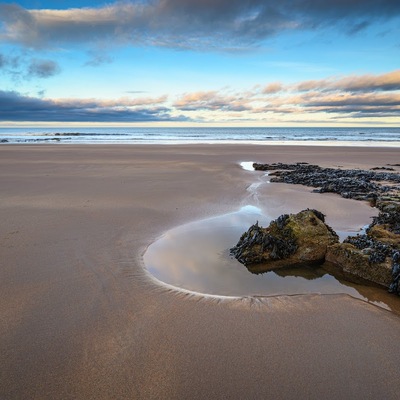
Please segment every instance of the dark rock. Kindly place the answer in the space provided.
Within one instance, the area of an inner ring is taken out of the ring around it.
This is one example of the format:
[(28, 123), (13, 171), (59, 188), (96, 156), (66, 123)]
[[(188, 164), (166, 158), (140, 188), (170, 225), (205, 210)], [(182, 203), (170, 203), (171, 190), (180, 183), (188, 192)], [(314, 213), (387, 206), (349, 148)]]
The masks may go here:
[(1, 138), (0, 143), (7, 143), (10, 142), (6, 139), (2, 139)]
[[(390, 292), (400, 294), (400, 174), (392, 172), (393, 168), (379, 167), (368, 170), (348, 170), (337, 168), (323, 168), (319, 166), (303, 163), (285, 164), (281, 163), (267, 164), (260, 164), (254, 163), (254, 169), (264, 171), (271, 171), (271, 182), (294, 184), (300, 184), (314, 188), (315, 193), (336, 193), (345, 198), (368, 201), (379, 209), (379, 214), (368, 227), (365, 235), (360, 235), (349, 237), (342, 243), (335, 242), (327, 246), (326, 254), (322, 256), (345, 276), (370, 281), (389, 288)], [(294, 242), (297, 247), (295, 251), (284, 259), (285, 262), (292, 261), (301, 248), (298, 237), (294, 234)], [(288, 216), (283, 216), (275, 222), (278, 227), (285, 227)], [(314, 210), (314, 215), (322, 224), (325, 217)], [(266, 264), (265, 257), (259, 254), (260, 262)], [(256, 267), (262, 271), (273, 268)], [(337, 235), (327, 226), (327, 230), (332, 234)], [(391, 166), (400, 166), (400, 164), (391, 164)]]
[(389, 292), (391, 293), (395, 293), (399, 295), (400, 295), (400, 289), (399, 285), (400, 277), (400, 251), (395, 251), (392, 257), (392, 282), (389, 287)]
[(373, 282), (388, 288), (392, 281), (392, 278), (390, 262), (386, 260), (385, 262), (375, 263), (370, 262), (370, 254), (366, 254), (348, 241), (347, 243), (339, 243), (332, 246), (329, 246), (326, 255), (326, 261), (334, 265), (347, 276), (352, 276)]
[(337, 266), (345, 273), (365, 279), (387, 287), (391, 293), (400, 293), (398, 285), (400, 274), (400, 267), (397, 267), (400, 259), (400, 234), (397, 230), (400, 220), (400, 204), (390, 203), (379, 203), (380, 212), (367, 229), (367, 234), (347, 238), (344, 243), (331, 246), (328, 249), (326, 257), (327, 261)]
[(336, 193), (345, 198), (370, 201), (374, 204), (379, 200), (389, 196), (399, 200), (400, 182), (400, 174), (389, 172), (379, 172), (363, 170), (350, 170), (330, 168), (323, 168), (317, 165), (300, 163), (290, 164), (277, 163), (271, 164), (265, 164), (253, 163), (254, 170), (269, 171), (273, 171), (271, 182), (298, 184), (316, 188), (314, 191), (318, 193)]
[(271, 222), (268, 228), (262, 228), (257, 223), (249, 228), (249, 230), (242, 235), (237, 245), (231, 249), (231, 254), (248, 268), (251, 272), (260, 273), (279, 268), (322, 263), (325, 258), (325, 254), (328, 246), (338, 242), (338, 237), (332, 229), (324, 223), (324, 215), (318, 211), (308, 209), (297, 214), (283, 215)]
[(392, 232), (396, 234), (400, 234), (400, 204), (395, 202), (381, 202), (377, 205), (380, 211), (378, 217), (373, 217), (373, 221), (369, 228), (369, 229), (375, 226), (380, 225), (384, 226), (387, 231)]
[(371, 170), (384, 170), (391, 171), (395, 171), (395, 169), (394, 168), (382, 167), (373, 167), (375, 168), (371, 168)]
[(390, 245), (385, 244), (382, 242), (374, 239), (374, 238), (367, 235), (356, 235), (358, 236), (349, 237), (343, 241), (346, 243), (350, 243), (355, 247), (360, 250), (364, 250), (368, 249), (369, 250), (362, 253), (369, 255), (369, 262), (373, 264), (376, 263), (384, 262), (386, 258), (392, 256), (392, 249)]

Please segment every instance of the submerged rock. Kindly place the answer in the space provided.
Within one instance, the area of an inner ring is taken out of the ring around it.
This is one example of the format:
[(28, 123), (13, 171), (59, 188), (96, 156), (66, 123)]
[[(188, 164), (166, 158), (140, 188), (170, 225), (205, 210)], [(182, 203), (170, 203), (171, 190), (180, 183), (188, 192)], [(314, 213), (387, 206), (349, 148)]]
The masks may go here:
[(249, 228), (249, 230), (242, 235), (236, 246), (231, 249), (231, 253), (238, 261), (242, 263), (253, 273), (260, 273), (279, 268), (286, 267), (315, 264), (319, 264), (324, 261), (327, 247), (338, 242), (338, 236), (329, 226), (325, 224), (324, 215), (318, 211), (309, 209), (301, 211), (297, 214), (283, 215), (270, 223), (269, 227), (265, 228), (260, 227), (257, 223)]

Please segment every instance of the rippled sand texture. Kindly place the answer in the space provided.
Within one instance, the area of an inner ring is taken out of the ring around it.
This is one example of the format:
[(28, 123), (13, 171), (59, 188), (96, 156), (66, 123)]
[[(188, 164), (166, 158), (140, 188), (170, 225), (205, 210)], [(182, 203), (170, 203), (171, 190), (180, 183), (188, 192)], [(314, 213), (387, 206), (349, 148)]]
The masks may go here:
[[(327, 148), (205, 145), (187, 146), (95, 146), (9, 145), (0, 149), (0, 399), (160, 399), (249, 398), (278, 399), (398, 398), (400, 320), (397, 315), (345, 295), (216, 298), (187, 294), (161, 286), (143, 269), (142, 256), (148, 246), (165, 232), (180, 224), (237, 210), (248, 203), (250, 194), (246, 189), (253, 181), (252, 172), (240, 169), (239, 161), (278, 162), (306, 161), (328, 166), (372, 167), (398, 163), (398, 151), (394, 149)], [(308, 189), (277, 185), (275, 190), (282, 191), (282, 202), (275, 207), (290, 212), (309, 198)], [(313, 194), (314, 201), (328, 207), (330, 219), (360, 218), (329, 198)], [(268, 199), (262, 191), (257, 194), (261, 209), (267, 205)]]

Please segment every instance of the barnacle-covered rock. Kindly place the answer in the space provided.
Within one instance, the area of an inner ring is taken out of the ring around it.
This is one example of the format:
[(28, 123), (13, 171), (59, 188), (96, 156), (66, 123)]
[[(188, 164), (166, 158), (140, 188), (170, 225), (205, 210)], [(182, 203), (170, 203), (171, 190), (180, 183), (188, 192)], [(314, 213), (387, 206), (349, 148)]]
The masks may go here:
[(334, 265), (349, 278), (360, 278), (387, 287), (391, 284), (392, 280), (391, 267), (391, 262), (389, 258), (379, 259), (378, 262), (371, 262), (377, 260), (371, 258), (373, 252), (371, 248), (359, 249), (354, 244), (348, 243), (341, 243), (330, 246), (328, 248), (326, 256), (326, 260)]
[(395, 203), (382, 203), (378, 205), (380, 212), (378, 216), (374, 218), (367, 230), (367, 234), (348, 237), (343, 243), (330, 246), (327, 251), (326, 260), (336, 266), (349, 277), (358, 277), (379, 284), (388, 288), (390, 292), (400, 294), (399, 282), (400, 276), (400, 232), (399, 234), (400, 220), (399, 205)]
[(393, 172), (387, 172), (386, 168), (381, 172), (357, 169), (349, 170), (338, 168), (323, 168), (319, 166), (300, 162), (302, 163), (288, 164), (279, 163), (269, 164), (265, 164), (253, 163), (254, 170), (269, 171), (275, 171), (270, 174), (271, 178), (271, 182), (275, 182), (293, 184), (299, 184), (315, 188), (313, 192), (322, 193), (336, 193), (345, 198), (368, 201), (374, 206), (379, 201), (390, 199), (396, 202), (400, 201), (400, 174)]

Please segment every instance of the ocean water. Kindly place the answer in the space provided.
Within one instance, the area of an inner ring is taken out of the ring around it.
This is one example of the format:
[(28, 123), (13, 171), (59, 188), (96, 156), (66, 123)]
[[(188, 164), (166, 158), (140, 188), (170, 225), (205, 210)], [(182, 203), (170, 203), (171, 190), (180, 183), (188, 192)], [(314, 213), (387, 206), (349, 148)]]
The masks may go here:
[(280, 143), (294, 144), (300, 142), (313, 143), (342, 143), (346, 144), (400, 146), (400, 127), (364, 128), (236, 128), (139, 128), (132, 127), (126, 128), (117, 127), (85, 128), (28, 128), (0, 128), (0, 143), (95, 143), (170, 144), (215, 143), (254, 143), (259, 144)]

